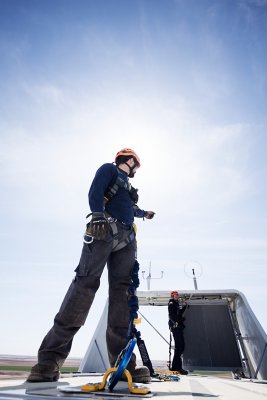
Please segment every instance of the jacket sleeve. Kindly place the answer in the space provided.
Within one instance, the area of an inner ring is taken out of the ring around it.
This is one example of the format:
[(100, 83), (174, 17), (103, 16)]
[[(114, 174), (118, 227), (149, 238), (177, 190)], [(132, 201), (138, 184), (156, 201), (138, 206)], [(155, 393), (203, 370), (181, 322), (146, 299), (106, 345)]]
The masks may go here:
[(144, 218), (145, 214), (145, 211), (141, 209), (135, 204), (133, 206), (134, 212), (134, 216), (138, 218)]
[(175, 303), (173, 302), (175, 301), (169, 301), (168, 308), (169, 315), (169, 319), (175, 322), (178, 322), (177, 308)]
[(89, 205), (92, 212), (104, 212), (104, 196), (109, 186), (113, 184), (117, 177), (117, 171), (116, 167), (112, 164), (107, 163), (101, 166), (97, 171), (91, 185), (88, 195)]

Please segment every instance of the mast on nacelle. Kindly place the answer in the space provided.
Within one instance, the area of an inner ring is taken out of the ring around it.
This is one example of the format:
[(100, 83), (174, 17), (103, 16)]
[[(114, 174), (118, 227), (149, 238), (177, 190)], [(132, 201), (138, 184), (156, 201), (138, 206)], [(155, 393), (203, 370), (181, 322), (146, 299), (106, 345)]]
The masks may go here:
[(152, 278), (151, 269), (151, 263), (150, 261), (149, 267), (149, 271), (147, 277), (144, 276), (146, 271), (144, 270), (142, 271), (142, 275), (143, 279), (146, 279), (147, 283), (147, 290), (150, 290), (150, 284), (152, 279), (158, 279), (162, 279), (163, 277), (163, 275), (164, 271), (161, 271), (161, 276), (159, 277), (154, 277)]

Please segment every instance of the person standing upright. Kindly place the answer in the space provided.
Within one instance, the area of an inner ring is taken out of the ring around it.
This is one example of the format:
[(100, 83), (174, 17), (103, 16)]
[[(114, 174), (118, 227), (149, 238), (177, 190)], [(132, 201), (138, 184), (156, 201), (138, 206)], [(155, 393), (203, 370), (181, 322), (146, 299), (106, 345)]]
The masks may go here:
[[(108, 269), (109, 293), (109, 304), (106, 337), (107, 347), (110, 365), (114, 366), (119, 354), (126, 344), (128, 326), (129, 322), (129, 311), (127, 301), (127, 290), (131, 282), (131, 273), (136, 259), (136, 237), (134, 227), (134, 217), (152, 219), (155, 213), (151, 211), (144, 211), (137, 206), (138, 196), (137, 189), (133, 188), (129, 182), (129, 177), (133, 178), (141, 164), (138, 155), (131, 149), (125, 148), (116, 153), (115, 164), (111, 163), (104, 164), (97, 170), (89, 191), (89, 204), (91, 212), (84, 238), (83, 248), (78, 266), (75, 270), (76, 274), (66, 294), (59, 311), (55, 317), (53, 326), (42, 341), (38, 353), (38, 363), (32, 367), (27, 382), (35, 382), (58, 381), (60, 374), (60, 369), (70, 352), (74, 336), (85, 322), (96, 293), (100, 285), (100, 279), (106, 263)], [(151, 379), (148, 367), (136, 367), (136, 358), (133, 354), (127, 367), (131, 374), (134, 382), (149, 382)]]
[(181, 357), (183, 353), (185, 348), (184, 331), (185, 326), (184, 323), (185, 317), (184, 319), (183, 315), (187, 307), (186, 303), (185, 305), (180, 305), (179, 300), (179, 292), (175, 290), (171, 292), (171, 297), (168, 303), (169, 327), (172, 333), (174, 339), (175, 347), (171, 368), (172, 371), (176, 371), (183, 375), (187, 375), (188, 371), (184, 370), (182, 366), (182, 359)]

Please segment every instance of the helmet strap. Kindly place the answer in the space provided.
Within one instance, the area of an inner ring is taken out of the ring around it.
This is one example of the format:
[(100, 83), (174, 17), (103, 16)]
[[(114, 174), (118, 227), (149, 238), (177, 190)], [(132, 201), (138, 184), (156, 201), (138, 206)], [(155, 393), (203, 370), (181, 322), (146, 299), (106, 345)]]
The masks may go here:
[(129, 162), (125, 162), (125, 163), (128, 167), (130, 171), (129, 172), (128, 176), (131, 178), (135, 177), (134, 176), (134, 172), (133, 171), (136, 167), (138, 165), (137, 161), (133, 158), (134, 160), (134, 164), (132, 168), (128, 163)]

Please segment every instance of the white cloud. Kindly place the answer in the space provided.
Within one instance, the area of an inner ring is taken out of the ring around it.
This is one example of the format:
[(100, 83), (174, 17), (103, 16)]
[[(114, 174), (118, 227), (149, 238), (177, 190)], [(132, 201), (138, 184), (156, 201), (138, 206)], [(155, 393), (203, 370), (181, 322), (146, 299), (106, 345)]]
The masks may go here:
[(55, 121), (53, 107), (48, 108), (45, 116), (41, 113), (40, 125), (35, 125), (39, 114), (35, 115), (33, 124), (28, 120), (28, 127), (20, 127), (19, 123), (13, 122), (11, 127), (1, 135), (2, 183), (18, 188), (27, 204), (35, 204), (31, 211), (35, 209), (39, 214), (38, 203), (41, 208), (44, 201), (56, 212), (52, 216), (65, 218), (73, 209), (73, 201), (81, 207), (80, 197), (84, 198), (97, 168), (104, 162), (112, 162), (117, 151), (123, 147), (132, 147), (140, 154), (142, 166), (132, 184), (142, 189), (142, 198), (147, 204), (151, 195), (156, 199), (155, 204), (165, 209), (172, 199), (178, 199), (180, 213), (191, 213), (200, 208), (214, 208), (230, 204), (236, 201), (249, 190), (250, 183), (246, 175), (247, 133), (251, 127), (240, 124), (217, 126), (211, 125), (189, 111), (182, 99), (171, 98), (167, 99), (131, 98), (121, 94), (115, 98), (95, 99), (94, 106), (91, 100), (67, 99), (58, 88), (51, 85), (28, 88), (28, 92), (37, 100), (58, 104), (64, 98), (66, 109), (71, 112), (65, 113), (65, 108), (60, 106)]

